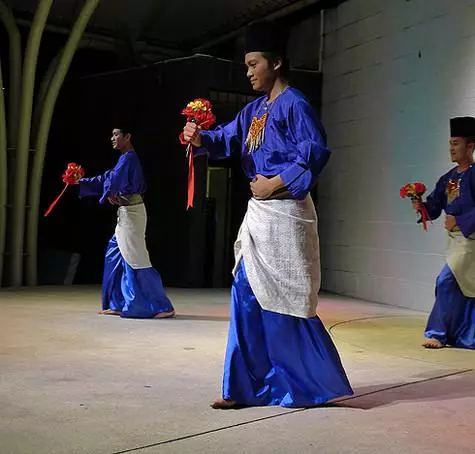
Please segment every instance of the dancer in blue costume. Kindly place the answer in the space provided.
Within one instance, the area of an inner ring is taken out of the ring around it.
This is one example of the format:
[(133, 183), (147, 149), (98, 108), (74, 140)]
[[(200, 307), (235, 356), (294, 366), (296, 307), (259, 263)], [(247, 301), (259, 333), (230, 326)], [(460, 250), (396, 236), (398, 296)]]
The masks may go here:
[[(450, 120), (451, 137), (450, 142), (450, 157), (457, 165), (438, 180), (435, 190), (426, 198), (425, 206), (431, 219), (435, 220), (445, 211), (445, 228), (448, 234), (449, 242), (447, 253), (447, 261), (436, 281), (436, 299), (426, 327), (425, 336), (429, 339), (422, 345), (428, 348), (442, 348), (448, 345), (463, 348), (475, 349), (475, 170), (473, 164), (473, 155), (475, 148), (475, 117), (457, 117)], [(420, 209), (420, 202), (413, 202), (414, 209)]]
[(206, 153), (214, 159), (227, 157), (234, 151), (240, 152), (244, 170), (251, 181), (250, 186), (253, 193), (235, 245), (236, 264), (232, 289), (230, 327), (225, 360), (222, 397), (212, 404), (213, 408), (227, 409), (238, 405), (298, 407), (316, 406), (334, 398), (353, 393), (333, 342), (315, 312), (320, 284), (320, 264), (316, 213), (309, 193), (329, 157), (325, 134), (312, 108), (300, 91), (287, 85), (285, 74), (283, 51), (285, 43), (272, 25), (257, 24), (247, 29), (245, 62), (253, 89), (266, 94), (245, 107), (232, 122), (213, 131), (202, 131), (192, 122), (184, 127), (185, 138), (198, 148), (196, 153)]
[(132, 146), (130, 129), (123, 127), (113, 129), (111, 141), (113, 148), (122, 153), (115, 167), (101, 175), (90, 178), (83, 178), (79, 181), (80, 197), (97, 196), (101, 205), (107, 202), (118, 206), (118, 215), (115, 233), (107, 246), (102, 287), (102, 315), (117, 315), (128, 318), (167, 318), (175, 315), (174, 309), (165, 292), (159, 273), (152, 267), (145, 241), (147, 215), (142, 196), (146, 189), (143, 171), (138, 157)]

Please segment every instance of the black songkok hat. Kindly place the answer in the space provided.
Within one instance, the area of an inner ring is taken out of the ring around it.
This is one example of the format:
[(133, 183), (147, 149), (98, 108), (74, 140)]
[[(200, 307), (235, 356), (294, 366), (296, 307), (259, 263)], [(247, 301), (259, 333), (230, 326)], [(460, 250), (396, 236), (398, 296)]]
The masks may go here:
[(113, 116), (112, 123), (112, 128), (115, 128), (120, 130), (124, 135), (131, 134), (134, 130), (134, 123), (131, 116), (127, 114), (118, 114)]
[(266, 52), (273, 53), (285, 59), (287, 39), (286, 34), (282, 28), (279, 29), (275, 23), (265, 22), (258, 22), (250, 24), (246, 29), (245, 38), (245, 53), (256, 52)]
[(465, 138), (470, 137), (475, 137), (475, 117), (456, 117), (451, 119), (450, 120), (450, 137), (463, 137)]

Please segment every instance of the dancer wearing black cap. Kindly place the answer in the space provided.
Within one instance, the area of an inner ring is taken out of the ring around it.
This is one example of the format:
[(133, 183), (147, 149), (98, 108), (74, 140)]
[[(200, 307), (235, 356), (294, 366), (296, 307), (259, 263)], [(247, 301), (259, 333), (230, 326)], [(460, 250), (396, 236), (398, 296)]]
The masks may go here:
[[(475, 349), (475, 170), (473, 166), (473, 155), (475, 148), (475, 117), (457, 117), (450, 120), (450, 159), (458, 165), (439, 179), (435, 189), (428, 197), (425, 203), (429, 216), (433, 220), (438, 218), (445, 210), (445, 228), (448, 234), (449, 243), (446, 258), (446, 263), (436, 281), (436, 301), (428, 320), (425, 335), (427, 339), (423, 346), (437, 349), (449, 345), (456, 347)], [(419, 209), (422, 202), (413, 202), (414, 209)]]
[(247, 105), (232, 122), (213, 131), (201, 131), (197, 125), (188, 122), (184, 130), (185, 137), (200, 152), (208, 153), (213, 159), (225, 158), (235, 151), (240, 154), (244, 170), (249, 178), (252, 195), (235, 246), (235, 265), (231, 301), (231, 316), (224, 370), (222, 397), (212, 404), (213, 408), (225, 409), (240, 405), (280, 405), (284, 407), (305, 407), (318, 405), (337, 397), (353, 393), (333, 342), (316, 313), (320, 283), (319, 245), (316, 213), (309, 193), (328, 160), (330, 152), (326, 144), (325, 133), (309, 103), (301, 92), (289, 85), (286, 78), (285, 41), (281, 32), (268, 24), (259, 22), (247, 30), (245, 59), (248, 77), (255, 91), (262, 92), (263, 96)]
[(140, 160), (133, 147), (130, 127), (126, 119), (118, 122), (112, 132), (111, 141), (113, 149), (119, 152), (120, 156), (115, 167), (98, 176), (85, 178), (78, 181), (80, 197), (98, 196), (100, 204), (109, 203), (117, 206), (118, 212), (115, 233), (109, 242), (106, 252), (102, 288), (102, 315), (116, 315), (126, 318), (166, 318), (175, 316), (174, 309), (164, 290), (159, 273), (152, 267), (145, 241), (147, 214), (142, 196), (146, 189), (146, 185)]

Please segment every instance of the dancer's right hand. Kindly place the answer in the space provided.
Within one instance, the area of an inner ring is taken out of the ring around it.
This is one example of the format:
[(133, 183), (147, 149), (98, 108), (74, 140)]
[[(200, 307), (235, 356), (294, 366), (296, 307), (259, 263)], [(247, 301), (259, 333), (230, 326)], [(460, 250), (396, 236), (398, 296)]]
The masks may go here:
[(201, 128), (195, 123), (191, 122), (187, 122), (183, 130), (183, 136), (185, 141), (190, 142), (193, 146), (197, 147), (201, 147), (202, 146), (202, 142), (200, 134)]
[(108, 198), (109, 203), (112, 205), (120, 205), (120, 200), (118, 196), (110, 195)]
[(412, 206), (415, 211), (421, 211), (423, 207), (423, 202), (419, 199), (413, 199), (412, 202)]
[(75, 185), (79, 184), (80, 179), (73, 175), (74, 176), (63, 176), (63, 182), (69, 185)]

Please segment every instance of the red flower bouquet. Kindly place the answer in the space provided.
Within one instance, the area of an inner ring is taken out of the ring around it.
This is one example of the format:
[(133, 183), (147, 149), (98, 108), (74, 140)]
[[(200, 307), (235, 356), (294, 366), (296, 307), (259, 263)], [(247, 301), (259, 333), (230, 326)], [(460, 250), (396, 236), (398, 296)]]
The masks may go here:
[(47, 210), (44, 215), (46, 217), (49, 215), (64, 193), (69, 185), (74, 185), (78, 183), (80, 179), (84, 177), (85, 173), (83, 168), (79, 165), (75, 163), (69, 163), (66, 170), (62, 176), (62, 180), (65, 184), (64, 188), (60, 194), (52, 203)]
[(426, 208), (422, 202), (422, 197), (426, 191), (426, 187), (423, 183), (419, 182), (409, 183), (404, 186), (400, 189), (400, 194), (401, 198), (409, 198), (413, 201), (417, 201), (421, 202), (421, 208), (417, 210), (421, 217), (419, 222), (422, 222), (424, 230), (427, 231), (427, 222), (430, 221), (430, 218)]
[[(197, 124), (200, 128), (205, 130), (210, 128), (216, 121), (216, 118), (212, 111), (212, 104), (207, 100), (200, 98), (198, 98), (188, 104), (182, 111), (181, 114), (186, 116), (187, 122), (192, 122)], [(186, 147), (188, 162), (188, 194), (187, 209), (193, 207), (194, 191), (194, 165), (193, 160), (192, 145), (184, 140), (183, 131), (179, 137), (180, 143), (188, 146)]]

